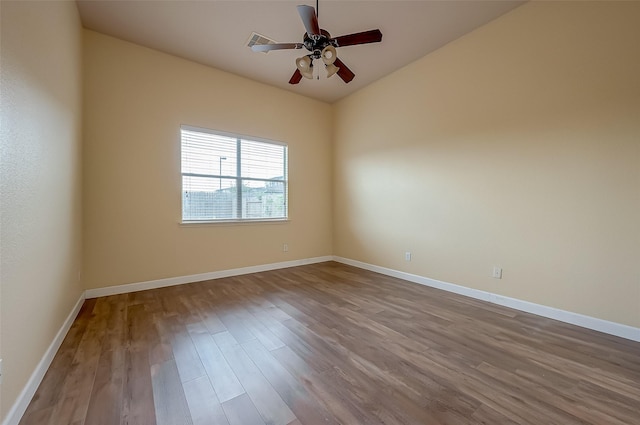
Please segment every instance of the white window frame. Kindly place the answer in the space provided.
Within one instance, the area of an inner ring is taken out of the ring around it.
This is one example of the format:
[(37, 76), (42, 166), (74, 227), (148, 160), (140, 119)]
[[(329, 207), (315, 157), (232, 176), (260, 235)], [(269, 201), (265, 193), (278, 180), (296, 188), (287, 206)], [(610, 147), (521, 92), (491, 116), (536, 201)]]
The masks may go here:
[[(288, 161), (289, 157), (288, 152), (288, 144), (281, 142), (256, 137), (186, 125), (180, 125), (180, 140), (181, 162), (180, 166), (181, 172), (181, 224), (233, 223), (256, 222), (284, 222), (289, 220), (288, 205)], [(206, 174), (189, 173), (183, 171), (183, 161), (182, 152), (184, 143), (182, 134), (183, 130), (236, 139), (236, 175)], [(236, 218), (218, 218), (194, 219), (185, 219), (184, 212), (184, 177), (195, 177), (217, 179), (236, 179)], [(242, 197), (243, 181), (258, 181), (268, 183), (279, 183), (283, 184), (284, 190), (284, 215), (281, 217), (243, 217)], [(280, 146), (284, 148), (283, 157), (284, 162), (283, 179), (270, 179), (250, 177), (242, 177), (242, 151), (241, 147), (243, 141), (260, 143), (268, 145)]]

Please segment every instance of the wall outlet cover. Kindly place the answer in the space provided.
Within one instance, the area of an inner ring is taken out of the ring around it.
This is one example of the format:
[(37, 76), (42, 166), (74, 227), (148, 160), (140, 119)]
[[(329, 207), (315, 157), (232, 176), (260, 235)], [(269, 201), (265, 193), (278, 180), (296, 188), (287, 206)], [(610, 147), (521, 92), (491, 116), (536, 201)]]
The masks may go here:
[(497, 279), (501, 279), (502, 277), (502, 268), (495, 266), (494, 265), (493, 270), (492, 277)]

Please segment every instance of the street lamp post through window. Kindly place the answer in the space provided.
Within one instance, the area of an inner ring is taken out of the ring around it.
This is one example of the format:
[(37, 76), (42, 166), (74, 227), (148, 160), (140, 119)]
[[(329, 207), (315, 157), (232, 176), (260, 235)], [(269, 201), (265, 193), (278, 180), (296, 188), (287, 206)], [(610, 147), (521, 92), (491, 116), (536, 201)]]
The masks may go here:
[(220, 174), (219, 183), (219, 188), (221, 191), (222, 187), (221, 185), (222, 175), (222, 161), (227, 159), (227, 157), (219, 157), (219, 176)]

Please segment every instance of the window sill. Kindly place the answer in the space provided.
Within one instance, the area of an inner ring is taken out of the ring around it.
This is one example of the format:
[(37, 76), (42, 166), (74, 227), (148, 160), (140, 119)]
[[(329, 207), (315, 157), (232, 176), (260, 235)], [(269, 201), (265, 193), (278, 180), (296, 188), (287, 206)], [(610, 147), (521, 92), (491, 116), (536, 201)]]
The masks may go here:
[(210, 226), (228, 226), (245, 225), (268, 224), (284, 224), (292, 221), (288, 218), (283, 218), (281, 219), (254, 219), (232, 220), (200, 221), (180, 221), (178, 224), (181, 226), (189, 227)]

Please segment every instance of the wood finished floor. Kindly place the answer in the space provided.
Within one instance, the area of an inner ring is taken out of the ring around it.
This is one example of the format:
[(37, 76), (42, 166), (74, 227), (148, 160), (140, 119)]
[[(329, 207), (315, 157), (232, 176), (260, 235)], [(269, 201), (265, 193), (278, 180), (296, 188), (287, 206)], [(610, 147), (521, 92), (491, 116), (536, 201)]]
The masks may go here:
[(140, 292), (87, 300), (62, 345), (20, 424), (24, 425), (211, 424), (247, 425), (260, 424), (451, 424), (592, 424), (597, 425), (640, 424), (640, 344), (332, 262)]

